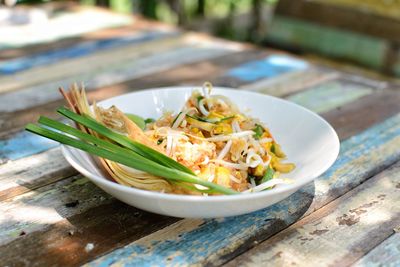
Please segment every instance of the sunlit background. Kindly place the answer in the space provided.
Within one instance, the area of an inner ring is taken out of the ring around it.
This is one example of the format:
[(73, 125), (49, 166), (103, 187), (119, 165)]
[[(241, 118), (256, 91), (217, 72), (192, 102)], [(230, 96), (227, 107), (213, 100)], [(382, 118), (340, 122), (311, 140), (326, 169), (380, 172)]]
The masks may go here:
[[(181, 27), (188, 30), (203, 31), (224, 38), (249, 42), (292, 52), (330, 64), (348, 64), (392, 76), (400, 76), (400, 67), (398, 54), (400, 30), (399, 16), (400, 12), (400, 1), (394, 0), (300, 0), (296, 1), (286, 0), (167, 0), (82, 0), (77, 2), (84, 6), (100, 6), (122, 14), (135, 14)], [(36, 35), (32, 41), (42, 32), (42, 38), (57, 38), (57, 33), (46, 28), (33, 25), (42, 25), (50, 20), (59, 21), (55, 24), (58, 32), (78, 34), (107, 26), (128, 23), (128, 18), (94, 14), (82, 16), (82, 20), (91, 21), (93, 25), (89, 26), (83, 22), (79, 23), (85, 27), (72, 26), (61, 8), (46, 8), (46, 2), (69, 2), (55, 1), (3, 0), (0, 10), (0, 47), (17, 46), (27, 42), (25, 34), (23, 39), (17, 34), (26, 31), (26, 27), (35, 27)]]

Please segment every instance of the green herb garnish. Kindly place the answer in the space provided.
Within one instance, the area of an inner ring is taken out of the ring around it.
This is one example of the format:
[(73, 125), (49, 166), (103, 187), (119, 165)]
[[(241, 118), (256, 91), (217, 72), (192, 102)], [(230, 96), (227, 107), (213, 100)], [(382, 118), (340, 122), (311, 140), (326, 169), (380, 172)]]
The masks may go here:
[(260, 184), (264, 183), (272, 179), (273, 179), (273, 178), (275, 171), (269, 166), (266, 170), (266, 171), (262, 178), (260, 182)]
[(153, 123), (157, 120), (154, 119), (152, 118), (148, 118), (144, 120), (146, 124)]
[(264, 132), (264, 128), (261, 126), (262, 125), (256, 124), (255, 128), (252, 130), (256, 133), (252, 136), (257, 140), (259, 140)]

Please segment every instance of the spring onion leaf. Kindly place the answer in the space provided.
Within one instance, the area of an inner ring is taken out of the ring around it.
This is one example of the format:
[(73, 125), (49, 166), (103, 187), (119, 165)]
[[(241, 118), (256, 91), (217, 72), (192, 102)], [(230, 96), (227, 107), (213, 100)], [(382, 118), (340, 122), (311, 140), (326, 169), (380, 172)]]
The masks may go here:
[[(82, 150), (94, 155), (111, 160), (130, 167), (158, 176), (163, 177), (168, 180), (173, 182), (184, 182), (194, 184), (199, 184), (217, 192), (225, 194), (237, 194), (238, 192), (222, 186), (201, 179), (193, 175), (179, 170), (164, 166), (142, 156), (134, 153), (125, 153), (128, 149), (120, 147), (117, 145), (105, 141), (93, 136), (90, 138), (91, 142), (89, 143), (43, 127), (32, 124), (27, 124), (26, 130), (42, 136), (59, 142)], [(73, 127), (68, 126), (65, 128), (57, 123), (52, 123), (50, 119), (45, 118), (40, 121), (48, 126), (55, 126), (57, 130), (68, 129)], [(85, 136), (86, 140), (89, 140), (88, 134), (82, 132), (78, 133), (79, 129), (75, 131), (70, 131), (69, 134), (77, 136), (75, 135)]]
[(194, 173), (190, 169), (167, 156), (147, 146), (133, 140), (132, 140), (125, 136), (117, 133), (111, 130), (105, 126), (99, 123), (91, 117), (84, 115), (79, 115), (66, 108), (62, 107), (57, 110), (60, 114), (82, 125), (95, 131), (101, 135), (106, 137), (119, 144), (134, 151), (135, 152), (160, 164), (164, 166), (167, 166), (193, 175)]
[(260, 182), (260, 184), (264, 183), (272, 179), (273, 179), (274, 173), (275, 173), (273, 169), (269, 166), (266, 171)]
[(146, 124), (145, 120), (141, 117), (137, 115), (128, 113), (125, 113), (126, 116), (140, 128), (143, 130), (145, 129)]

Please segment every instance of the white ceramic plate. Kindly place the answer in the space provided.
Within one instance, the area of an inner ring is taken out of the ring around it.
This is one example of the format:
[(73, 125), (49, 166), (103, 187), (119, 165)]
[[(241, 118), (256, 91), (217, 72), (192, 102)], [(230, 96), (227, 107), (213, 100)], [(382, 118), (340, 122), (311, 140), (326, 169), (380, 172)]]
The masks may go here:
[[(283, 176), (294, 180), (293, 184), (278, 185), (274, 189), (256, 193), (222, 196), (212, 196), (208, 197), (167, 194), (142, 190), (121, 185), (104, 178), (106, 177), (96, 165), (93, 159), (89, 154), (67, 146), (62, 146), (62, 152), (69, 163), (80, 172), (105, 191), (113, 196), (130, 205), (152, 212), (171, 216), (191, 218), (208, 218), (238, 215), (252, 212), (269, 206), (287, 197), (326, 171), (335, 161), (339, 152), (339, 141), (336, 132), (324, 119), (312, 112), (296, 104), (277, 98), (247, 91), (224, 88), (214, 88), (213, 94), (219, 94), (226, 95), (244, 111), (254, 117), (260, 118), (270, 129), (277, 141), (288, 156), (288, 161), (296, 164), (296, 168), (292, 173)], [(169, 87), (136, 92), (112, 98), (98, 103), (105, 108), (115, 104), (122, 111), (140, 115), (144, 117), (158, 118), (165, 110), (178, 111), (191, 94), (193, 87)]]

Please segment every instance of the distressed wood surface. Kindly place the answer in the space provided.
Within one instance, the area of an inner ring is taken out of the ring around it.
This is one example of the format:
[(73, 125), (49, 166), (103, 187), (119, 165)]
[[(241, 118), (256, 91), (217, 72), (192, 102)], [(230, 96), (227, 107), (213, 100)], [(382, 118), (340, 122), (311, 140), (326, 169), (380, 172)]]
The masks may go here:
[[(384, 182), (398, 176), (395, 172), (399, 167), (385, 171), (380, 175), (370, 178), (400, 159), (400, 91), (389, 83), (346, 74), (327, 68), (321, 68), (301, 59), (276, 51), (260, 49), (244, 44), (239, 44), (193, 33), (182, 33), (160, 24), (137, 20), (130, 26), (85, 33), (85, 38), (73, 38), (54, 42), (52, 51), (47, 52), (42, 45), (0, 51), (0, 58), (4, 59), (0, 66), (16, 74), (0, 76), (0, 82), (5, 85), (0, 89), (0, 168), (0, 258), (4, 266), (64, 266), (85, 264), (97, 266), (120, 265), (182, 265), (199, 264), (218, 265), (231, 260), (275, 234), (281, 235), (293, 228), (287, 227), (296, 222), (303, 225), (310, 217), (328, 225), (333, 214), (351, 215), (352, 205), (365, 204), (357, 201), (366, 193), (379, 196)], [(139, 89), (180, 84), (198, 85), (207, 80), (219, 86), (229, 86), (284, 97), (319, 113), (337, 129), (342, 143), (339, 158), (331, 169), (315, 181), (278, 204), (251, 214), (229, 218), (209, 220), (183, 220), (148, 213), (126, 205), (111, 197), (79, 174), (64, 161), (56, 144), (23, 132), (22, 127), (42, 114), (57, 118), (53, 111), (63, 103), (55, 89), (60, 85), (65, 86), (76, 80), (86, 81), (90, 99), (99, 100)], [(362, 253), (369, 253), (363, 262), (382, 262), (379, 251), (392, 251), (397, 241), (387, 228), (380, 234), (368, 235), (356, 230), (358, 240), (344, 244), (350, 248), (341, 259), (345, 262), (354, 262), (360, 258), (357, 249), (351, 246), (366, 237), (377, 246), (374, 251), (372, 245), (362, 246)], [(365, 208), (368, 212), (389, 207), (397, 189), (391, 187), (385, 199)], [(306, 240), (309, 247), (324, 245), (323, 233), (314, 240)], [(368, 233), (375, 231), (374, 225), (355, 225), (345, 227), (360, 227)], [(382, 220), (380, 226), (394, 223)], [(93, 250), (87, 250), (87, 244), (93, 245)], [(338, 225), (336, 237), (341, 239)], [(354, 201), (344, 203), (346, 198)], [(346, 241), (344, 233), (341, 243)]]
[[(310, 184), (288, 198), (266, 209), (246, 215), (222, 219), (206, 220), (182, 220), (173, 225), (174, 230), (166, 228), (117, 250), (94, 261), (86, 266), (107, 266), (112, 263), (116, 265), (172, 265), (208, 264), (215, 265), (223, 263), (234, 257), (286, 227), (302, 216), (310, 214), (363, 182), (389, 165), (400, 159), (400, 152), (397, 148), (400, 144), (400, 114), (372, 128), (343, 142), (338, 160), (327, 172)], [(376, 138), (379, 132), (381, 138)]]
[(50, 81), (64, 78), (77, 76), (83, 72), (88, 73), (94, 73), (104, 68), (108, 65), (114, 65), (123, 62), (129, 62), (153, 53), (160, 53), (175, 48), (182, 47), (184, 41), (175, 34), (165, 34), (160, 36), (161, 40), (158, 38), (152, 41), (148, 40), (134, 45), (124, 46), (114, 50), (112, 49), (98, 53), (95, 53), (91, 55), (83, 56), (62, 61), (55, 64), (40, 66), (25, 71), (21, 71), (14, 75), (6, 75), (0, 76), (0, 81), (2, 85), (0, 89), (0, 93), (4, 93), (10, 91), (27, 87), (37, 84), (47, 83)]
[[(70, 84), (77, 81), (84, 81), (87, 85), (89, 89), (114, 84), (171, 68), (180, 65), (224, 55), (234, 52), (238, 48), (234, 47), (230, 47), (226, 44), (216, 42), (212, 44), (203, 46), (198, 44), (193, 46), (184, 47), (179, 49), (175, 49), (159, 54), (154, 54), (131, 61), (111, 65), (94, 73), (88, 72), (83, 73), (70, 77), (43, 85), (32, 86), (18, 91), (2, 94), (0, 99), (6, 103), (0, 107), (0, 112), (10, 112), (36, 106), (59, 98), (59, 93), (53, 89), (62, 86), (66, 87)], [(8, 104), (9, 103), (14, 103), (14, 105)]]
[(348, 266), (362, 257), (369, 251), (393, 234), (393, 228), (400, 224), (400, 200), (399, 196), (400, 190), (397, 186), (400, 182), (400, 164), (398, 163), (391, 168), (375, 176), (353, 190), (313, 213), (300, 220), (293, 225), (230, 262), (227, 266), (261, 266), (267, 264), (273, 266), (285, 266), (289, 265), (302, 266), (316, 265), (321, 266)]
[[(353, 185), (358, 184), (371, 175), (376, 168), (381, 168), (385, 165), (389, 164), (399, 156), (396, 153), (396, 148), (399, 144), (399, 135), (400, 129), (398, 128), (400, 116), (397, 116), (384, 123), (360, 135), (350, 139), (342, 144), (342, 155), (338, 161), (338, 165), (333, 167), (332, 174), (328, 174), (317, 188), (321, 187), (316, 194), (318, 203), (312, 205), (312, 209), (317, 208), (322, 205), (324, 201), (329, 201), (344, 192), (351, 189), (351, 185), (346, 185), (347, 178), (351, 178)], [(312, 200), (315, 189), (309, 187), (296, 195), (294, 195), (295, 199), (290, 198), (282, 204), (272, 207), (276, 211), (271, 213), (270, 209), (256, 213), (231, 219), (226, 219), (229, 224), (221, 224), (216, 220), (204, 221), (200, 219), (199, 228), (195, 228), (188, 232), (188, 239), (182, 239), (182, 232), (174, 232), (175, 239), (169, 239), (159, 243), (164, 250), (167, 245), (169, 249), (167, 254), (180, 248), (173, 247), (174, 240), (183, 246), (193, 243), (195, 252), (198, 246), (195, 240), (200, 236), (204, 235), (204, 238), (210, 238), (210, 242), (216, 247), (212, 247), (203, 253), (223, 253), (225, 250), (224, 245), (219, 238), (226, 238), (230, 236), (226, 242), (233, 245), (225, 248), (230, 251), (235, 251), (240, 242), (234, 242), (238, 238), (243, 241), (253, 237), (254, 231), (264, 229), (266, 233), (257, 232), (257, 236), (264, 238), (276, 231), (290, 223), (283, 223), (277, 219), (290, 219), (285, 216), (290, 216), (291, 220), (295, 220), (305, 212), (309, 207)], [(90, 205), (94, 205), (93, 202), (96, 197), (91, 194), (91, 190), (98, 190), (96, 195), (102, 192), (92, 184), (87, 182), (87, 179), (83, 178), (76, 181), (71, 193), (66, 195), (70, 197), (64, 197), (60, 196), (60, 184), (52, 185), (53, 189), (50, 194), (42, 193), (30, 200), (29, 194), (24, 196), (20, 196), (19, 199), (26, 197), (33, 206), (43, 201), (43, 194), (52, 204), (55, 197), (53, 206), (58, 210), (67, 202), (79, 199), (82, 203), (84, 211)], [(62, 221), (61, 216), (57, 216), (54, 210), (50, 208), (49, 213), (54, 215), (42, 214), (35, 218), (34, 223), (21, 225), (25, 228), (16, 228), (20, 231), (26, 229), (27, 232), (32, 231), (38, 227), (37, 221), (41, 218), (52, 218), (58, 222)], [(376, 136), (378, 132), (383, 132), (383, 140), (374, 140), (374, 142), (364, 142)], [(26, 239), (31, 239), (30, 235), (25, 235), (15, 240), (15, 247)], [(10, 246), (8, 244), (0, 248), (0, 251), (5, 248), (3, 255), (8, 255)], [(331, 177), (337, 177), (334, 184), (326, 184)], [(232, 235), (232, 232), (226, 233), (236, 227), (237, 231), (237, 235)], [(65, 208), (62, 213), (64, 216), (71, 215), (71, 210), (66, 213)], [(80, 260), (85, 260), (96, 255), (86, 255)], [(209, 258), (204, 254), (196, 255), (198, 260), (202, 257)], [(94, 225), (95, 229), (106, 229), (99, 225)], [(17, 254), (11, 254), (14, 255), (10, 260), (15, 262)], [(35, 258), (36, 261), (40, 260), (44, 261), (47, 257)], [(263, 224), (261, 228), (253, 224), (257, 222)], [(8, 233), (15, 233), (14, 226)], [(47, 249), (39, 247), (39, 251), (46, 251)], [(7, 211), (18, 210), (11, 207)], [(148, 252), (157, 251), (157, 247)], [(34, 255), (41, 255), (41, 254), (35, 251)], [(186, 225), (196, 225), (191, 222)], [(34, 257), (30, 253), (27, 257)], [(158, 241), (152, 237), (148, 237), (153, 240)], [(246, 242), (247, 246), (253, 244)], [(68, 185), (68, 180), (63, 182)], [(12, 204), (16, 201), (9, 200)], [(377, 159), (374, 155), (380, 155)], [(290, 208), (284, 205), (292, 205)], [(74, 252), (79, 254), (80, 250)], [(115, 247), (108, 247), (109, 250)], [(76, 198), (71, 198), (71, 194)], [(288, 215), (284, 211), (291, 213)], [(163, 240), (163, 235), (159, 240)], [(220, 246), (224, 248), (222, 252)], [(156, 255), (151, 253), (151, 257)], [(86, 185), (91, 188), (87, 189)], [(366, 151), (370, 151), (367, 155)], [(67, 238), (64, 242), (68, 242)], [(81, 249), (81, 245), (77, 248)], [(187, 256), (191, 258), (191, 254)], [(347, 172), (342, 171), (347, 169)]]
[(9, 162), (0, 166), (0, 201), (8, 198), (13, 197), (55, 182), (61, 179), (63, 179), (77, 173), (68, 163), (62, 155), (60, 148), (54, 148), (42, 153), (26, 157), (22, 159)]
[(400, 266), (400, 238), (399, 229), (397, 226), (394, 230), (394, 234), (380, 244), (372, 250), (366, 255), (355, 263), (353, 266), (358, 267), (377, 267), (383, 265), (393, 267)]

